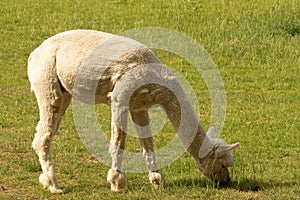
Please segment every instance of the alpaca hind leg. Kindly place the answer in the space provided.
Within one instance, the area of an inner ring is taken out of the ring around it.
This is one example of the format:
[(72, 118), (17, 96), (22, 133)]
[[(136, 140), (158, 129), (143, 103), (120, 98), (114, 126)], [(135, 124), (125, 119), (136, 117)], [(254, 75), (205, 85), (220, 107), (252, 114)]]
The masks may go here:
[(149, 179), (152, 185), (156, 188), (160, 185), (164, 184), (164, 179), (163, 175), (159, 172), (156, 162), (154, 150), (153, 145), (153, 140), (151, 128), (149, 122), (148, 112), (146, 111), (140, 111), (136, 112), (131, 112), (131, 115), (139, 138), (140, 146), (142, 152), (144, 157), (145, 157), (147, 167), (149, 174)]
[(63, 94), (57, 81), (48, 84), (42, 85), (34, 85), (33, 89), (37, 98), (40, 111), (40, 120), (36, 128), (37, 132), (31, 145), (38, 155), (42, 170), (42, 174), (40, 175), (39, 180), (43, 187), (49, 189), (51, 193), (62, 193), (63, 191), (59, 186), (54, 172), (53, 165), (50, 153), (51, 149), (51, 142), (53, 137), (57, 130), (63, 114), (69, 103), (71, 98), (69, 94)]
[(59, 111), (58, 116), (59, 116), (58, 123), (54, 132), (55, 135), (58, 131), (59, 126), (62, 119), (64, 115), (66, 110), (70, 104), (72, 98), (71, 94), (70, 94), (67, 92), (63, 92), (62, 95)]

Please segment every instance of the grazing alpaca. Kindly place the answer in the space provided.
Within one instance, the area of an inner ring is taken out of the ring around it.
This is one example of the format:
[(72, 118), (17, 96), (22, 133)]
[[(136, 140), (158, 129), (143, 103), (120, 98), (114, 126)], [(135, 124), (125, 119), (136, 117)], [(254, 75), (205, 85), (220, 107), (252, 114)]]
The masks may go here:
[(40, 118), (32, 145), (38, 156), (42, 169), (42, 173), (39, 178), (40, 183), (54, 193), (63, 193), (58, 184), (54, 172), (50, 152), (51, 141), (58, 129), (61, 120), (72, 97), (82, 102), (91, 104), (98, 103), (110, 104), (112, 113), (110, 151), (112, 159), (112, 165), (107, 177), (113, 191), (119, 190), (125, 184), (125, 174), (121, 171), (122, 156), (125, 145), (128, 112), (130, 112), (137, 131), (142, 152), (145, 158), (149, 174), (150, 181), (155, 188), (164, 182), (163, 177), (156, 164), (152, 137), (147, 110), (153, 105), (158, 104), (164, 108), (179, 137), (187, 150), (194, 158), (197, 166), (205, 176), (217, 183), (223, 184), (230, 181), (229, 173), (227, 168), (233, 166), (233, 156), (228, 152), (240, 144), (227, 145), (224, 140), (213, 137), (213, 128), (206, 134), (199, 121), (184, 91), (170, 70), (163, 66), (149, 48), (131, 39), (102, 32), (85, 30), (75, 30), (58, 34), (45, 41), (30, 55), (28, 63), (28, 76), (37, 100), (40, 112)]

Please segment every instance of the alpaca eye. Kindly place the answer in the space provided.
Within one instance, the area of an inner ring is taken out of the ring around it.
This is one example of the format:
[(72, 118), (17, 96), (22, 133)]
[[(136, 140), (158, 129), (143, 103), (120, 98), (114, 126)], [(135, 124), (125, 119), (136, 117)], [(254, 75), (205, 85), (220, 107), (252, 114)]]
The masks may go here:
[(223, 164), (221, 166), (223, 169), (226, 168)]

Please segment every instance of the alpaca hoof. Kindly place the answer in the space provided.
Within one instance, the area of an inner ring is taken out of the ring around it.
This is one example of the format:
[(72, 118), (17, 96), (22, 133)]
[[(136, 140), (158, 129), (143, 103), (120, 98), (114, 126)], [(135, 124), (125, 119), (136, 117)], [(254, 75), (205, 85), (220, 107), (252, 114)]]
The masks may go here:
[(157, 172), (149, 172), (149, 179), (154, 188), (157, 188), (162, 185), (163, 186), (165, 182), (164, 176), (161, 173)]
[(115, 184), (111, 184), (111, 191), (114, 192), (120, 192), (121, 188), (118, 188)]
[(111, 191), (118, 192), (124, 185), (126, 181), (126, 178), (125, 173), (114, 169), (111, 169), (108, 171), (107, 180), (111, 185)]
[(64, 192), (63, 191), (63, 190), (58, 187), (56, 183), (56, 185), (53, 185), (51, 180), (47, 175), (43, 174), (42, 173), (39, 177), (39, 181), (42, 186), (46, 189), (49, 189), (51, 193), (59, 194)]
[(52, 194), (61, 194), (65, 192), (61, 189), (54, 186), (49, 186), (49, 189)]
[(51, 180), (50, 179), (47, 175), (43, 174), (42, 173), (39, 177), (39, 181), (41, 185), (45, 188), (49, 188), (49, 187), (51, 184)]

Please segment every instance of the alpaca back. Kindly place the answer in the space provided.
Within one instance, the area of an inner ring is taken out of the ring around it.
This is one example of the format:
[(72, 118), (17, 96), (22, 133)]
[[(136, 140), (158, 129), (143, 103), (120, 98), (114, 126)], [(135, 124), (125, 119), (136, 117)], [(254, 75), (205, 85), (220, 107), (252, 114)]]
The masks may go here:
[(98, 31), (84, 30), (74, 30), (61, 33), (54, 36), (43, 42), (31, 55), (29, 60), (30, 66), (29, 73), (34, 74), (38, 77), (50, 72), (54, 78), (58, 78), (63, 88), (76, 98), (86, 103), (107, 103), (109, 100), (107, 96), (113, 89), (115, 84), (123, 74), (135, 67), (143, 64), (160, 62), (152, 52), (144, 45), (136, 41), (124, 37)]

